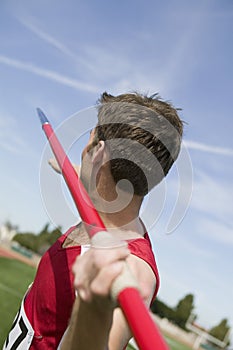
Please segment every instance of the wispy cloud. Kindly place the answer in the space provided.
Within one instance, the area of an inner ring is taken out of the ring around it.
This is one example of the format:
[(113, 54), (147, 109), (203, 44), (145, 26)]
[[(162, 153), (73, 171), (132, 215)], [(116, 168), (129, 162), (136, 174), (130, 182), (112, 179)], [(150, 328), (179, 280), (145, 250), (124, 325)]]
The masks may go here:
[(39, 67), (36, 65), (30, 62), (26, 62), (19, 60), (13, 59), (3, 55), (0, 55), (0, 63), (3, 64), (13, 67), (17, 69), (26, 71), (34, 74), (48, 79), (59, 83), (70, 87), (76, 89), (93, 93), (97, 93), (101, 90), (99, 87), (76, 80), (61, 74), (57, 72)]
[[(96, 45), (86, 43), (82, 45), (81, 55), (76, 52), (48, 32), (42, 23), (38, 22), (38, 19), (31, 16), (16, 17), (19, 22), (26, 28), (44, 42), (57, 50), (63, 55), (72, 59), (75, 66), (78, 66), (85, 70), (85, 75), (102, 81), (104, 76), (105, 88), (109, 86), (109, 79), (111, 79), (111, 90), (115, 93), (119, 93), (123, 91), (135, 89), (144, 89), (148, 92), (148, 88), (153, 88), (152, 93), (158, 90), (161, 92), (171, 89), (175, 82), (178, 71), (184, 71), (184, 67), (183, 62), (185, 55), (184, 53), (191, 50), (190, 41), (190, 35), (197, 35), (197, 28), (199, 28), (198, 34), (200, 33), (199, 16), (192, 16), (188, 24), (189, 30), (184, 33), (182, 38), (179, 39), (179, 44), (176, 44), (172, 53), (169, 57), (173, 57), (165, 64), (166, 69), (161, 72), (161, 67), (155, 71), (153, 77), (148, 77), (148, 74), (143, 72), (145, 68), (141, 66), (139, 62), (135, 62), (141, 69), (135, 71), (134, 65), (132, 65), (133, 60), (135, 63), (134, 50), (131, 51), (135, 44), (131, 43), (132, 47), (127, 43), (127, 48), (124, 50), (118, 48), (115, 50), (111, 47), (100, 47)], [(140, 40), (141, 32), (135, 33), (136, 38)], [(188, 68), (186, 64), (186, 70), (194, 65), (190, 63)], [(187, 71), (185, 76), (188, 76)], [(155, 87), (155, 81), (157, 82)], [(73, 85), (72, 79), (71, 84)]]
[(193, 240), (189, 240), (191, 239), (185, 235), (177, 235), (175, 239), (176, 241), (177, 246), (179, 246), (180, 251), (183, 251), (191, 257), (192, 255), (195, 259), (198, 256), (202, 256), (202, 259), (207, 260), (211, 260), (216, 257), (215, 256), (215, 252), (214, 251), (203, 246), (200, 241), (196, 240), (193, 236)]
[(18, 126), (16, 120), (10, 116), (4, 115), (0, 112), (0, 147), (6, 151), (9, 152), (13, 154), (24, 154), (28, 149), (27, 145), (24, 140), (20, 135), (18, 131)]
[[(176, 90), (182, 76), (182, 85), (186, 82), (194, 71), (197, 64), (197, 59), (195, 53), (195, 45), (196, 43), (200, 44), (203, 31), (208, 25), (205, 14), (209, 7), (210, 1), (203, 3), (199, 2), (193, 6), (194, 11), (183, 14), (181, 8), (177, 13), (177, 4), (174, 5), (170, 12), (170, 19), (176, 28), (177, 20), (180, 20), (186, 28), (186, 30), (179, 34), (175, 41), (170, 43), (170, 53), (164, 58), (165, 62), (160, 66), (165, 68), (159, 71), (161, 72), (160, 92), (162, 90), (170, 92)], [(187, 52), (189, 52), (189, 59), (187, 62)]]
[(76, 59), (77, 58), (75, 54), (65, 45), (55, 38), (43, 30), (37, 25), (35, 23), (35, 19), (31, 18), (17, 18), (22, 25), (23, 25), (32, 32), (44, 41), (51, 45), (52, 46), (57, 49), (64, 54)]
[(44, 42), (61, 53), (62, 55), (72, 59), (74, 66), (78, 65), (79, 69), (85, 70), (85, 75), (91, 77), (91, 79), (95, 78), (100, 81), (102, 81), (104, 76), (106, 83), (112, 76), (111, 89), (117, 93), (132, 89), (132, 86), (140, 87), (145, 86), (147, 89), (148, 86), (154, 86), (154, 78), (153, 80), (153, 84), (146, 79), (144, 74), (140, 75), (138, 72), (132, 71), (132, 62), (127, 55), (120, 53), (118, 49), (114, 50), (106, 47), (105, 48), (94, 45), (93, 44), (89, 45), (86, 42), (85, 45), (80, 44), (82, 48), (80, 54), (77, 53), (45, 30), (41, 22), (40, 24), (36, 18), (27, 16), (28, 17), (16, 17), (19, 22), (26, 28)]
[[(232, 216), (233, 212), (232, 207), (232, 194), (233, 188), (231, 180), (219, 180), (212, 177), (202, 172), (196, 170), (196, 174), (194, 187), (191, 205), (192, 208), (198, 210), (198, 212), (204, 214), (204, 217), (207, 218), (212, 222), (216, 221), (221, 223), (225, 227), (224, 231), (229, 235), (231, 231), (226, 228), (231, 226)], [(231, 237), (230, 240), (232, 239), (233, 244), (233, 240)]]
[(231, 225), (215, 220), (204, 218), (200, 220), (199, 219), (198, 229), (200, 233), (201, 234), (208, 235), (211, 239), (216, 241), (222, 244), (230, 245), (233, 246), (233, 226), (229, 226)]
[(30, 31), (36, 35), (39, 38), (49, 45), (57, 50), (63, 55), (70, 58), (74, 61), (75, 64), (77, 64), (82, 67), (85, 67), (87, 70), (94, 71), (96, 70), (96, 66), (94, 60), (93, 62), (89, 62), (85, 57), (81, 57), (81, 55), (73, 51), (66, 45), (59, 40), (43, 29), (42, 28), (42, 24), (38, 22), (38, 20), (32, 17), (26, 16), (28, 17), (21, 18), (23, 17), (16, 17), (19, 22)]
[(187, 146), (187, 148), (203, 152), (206, 152), (218, 155), (233, 156), (233, 149), (229, 148), (220, 147), (197, 142), (189, 140), (185, 140), (187, 141), (184, 141), (185, 146)]

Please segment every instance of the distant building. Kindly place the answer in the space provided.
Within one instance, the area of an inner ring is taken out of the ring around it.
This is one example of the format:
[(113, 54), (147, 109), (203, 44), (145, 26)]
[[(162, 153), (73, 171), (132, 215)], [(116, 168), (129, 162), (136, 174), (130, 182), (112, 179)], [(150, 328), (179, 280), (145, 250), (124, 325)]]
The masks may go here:
[(9, 227), (9, 225), (3, 224), (0, 228), (0, 242), (10, 242), (17, 232), (16, 229), (12, 228)]
[(195, 316), (191, 314), (186, 324), (186, 328), (190, 331), (197, 335), (197, 337), (194, 344), (193, 345), (193, 349), (195, 350), (200, 348), (201, 345), (204, 349), (214, 350), (217, 347), (211, 347), (210, 344), (216, 345), (221, 349), (226, 349), (227, 344), (230, 338), (231, 329), (229, 329), (227, 333), (225, 335), (224, 339), (221, 341), (217, 338), (209, 334), (209, 332), (205, 329), (199, 325), (193, 322), (193, 320)]

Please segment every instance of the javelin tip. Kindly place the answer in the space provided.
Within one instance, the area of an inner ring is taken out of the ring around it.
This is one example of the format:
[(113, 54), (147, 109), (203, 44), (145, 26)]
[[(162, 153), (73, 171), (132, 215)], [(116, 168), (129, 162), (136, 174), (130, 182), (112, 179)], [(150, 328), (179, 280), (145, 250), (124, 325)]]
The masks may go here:
[(43, 111), (39, 108), (35, 109), (37, 110), (37, 113), (40, 119), (42, 125), (46, 123), (50, 123), (49, 122)]

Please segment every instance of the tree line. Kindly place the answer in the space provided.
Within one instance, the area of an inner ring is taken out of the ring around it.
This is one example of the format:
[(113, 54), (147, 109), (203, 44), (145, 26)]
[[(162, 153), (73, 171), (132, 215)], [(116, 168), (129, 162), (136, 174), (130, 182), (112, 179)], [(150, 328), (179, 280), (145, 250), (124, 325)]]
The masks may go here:
[[(193, 312), (195, 307), (194, 302), (194, 294), (187, 294), (180, 300), (174, 308), (168, 306), (162, 301), (157, 298), (156, 299), (151, 306), (151, 311), (156, 314), (162, 318), (167, 318), (167, 319), (181, 328), (187, 331), (186, 326), (188, 320)], [(221, 341), (223, 341), (227, 333), (229, 332), (230, 328), (228, 321), (225, 317), (215, 326), (209, 330), (205, 330), (211, 335)], [(197, 315), (193, 315), (193, 321), (197, 319)], [(229, 345), (229, 341), (228, 343), (227, 345)]]
[(38, 234), (36, 234), (32, 232), (26, 232), (22, 233), (18, 232), (16, 234), (13, 238), (14, 239), (12, 240), (17, 242), (22, 246), (33, 252), (34, 252), (40, 255), (43, 255), (48, 248), (61, 236), (61, 227), (56, 228), (51, 230), (49, 228), (49, 223), (47, 223)]

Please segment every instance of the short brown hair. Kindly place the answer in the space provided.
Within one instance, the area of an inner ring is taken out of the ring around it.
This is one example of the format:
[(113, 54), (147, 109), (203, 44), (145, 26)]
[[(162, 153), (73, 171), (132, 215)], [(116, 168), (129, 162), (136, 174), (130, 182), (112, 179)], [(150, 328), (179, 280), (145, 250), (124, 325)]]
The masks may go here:
[[(95, 135), (95, 142), (102, 140), (106, 141), (110, 151), (111, 160), (110, 161), (111, 172), (116, 184), (120, 181), (125, 179), (129, 181), (133, 187), (135, 195), (144, 196), (166, 176), (172, 165), (177, 158), (179, 153), (183, 131), (183, 123), (177, 113), (178, 109), (174, 108), (171, 103), (162, 101), (160, 97), (156, 94), (149, 97), (136, 92), (123, 94), (114, 96), (104, 92), (98, 101), (98, 122)], [(124, 182), (120, 182), (119, 187), (127, 191), (127, 187)]]

